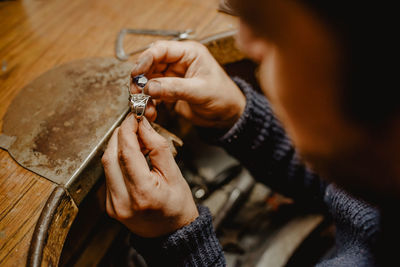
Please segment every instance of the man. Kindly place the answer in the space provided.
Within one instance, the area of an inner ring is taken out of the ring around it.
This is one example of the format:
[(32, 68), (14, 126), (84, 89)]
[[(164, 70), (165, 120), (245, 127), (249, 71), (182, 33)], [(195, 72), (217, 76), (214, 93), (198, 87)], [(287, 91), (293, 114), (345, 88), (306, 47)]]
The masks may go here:
[[(336, 254), (320, 263), (321, 266), (369, 266), (389, 263), (393, 256), (389, 241), (397, 235), (392, 208), (397, 203), (400, 189), (400, 168), (398, 152), (400, 147), (399, 107), (390, 86), (390, 70), (383, 64), (392, 50), (379, 50), (391, 25), (367, 19), (371, 12), (380, 13), (378, 7), (365, 5), (354, 7), (341, 1), (283, 0), (232, 2), (241, 19), (238, 42), (243, 51), (260, 64), (258, 73), (260, 84), (267, 99), (253, 91), (248, 84), (238, 78), (229, 78), (204, 47), (194, 42), (158, 42), (142, 54), (131, 76), (144, 73), (150, 80), (145, 90), (152, 98), (175, 103), (175, 110), (196, 125), (211, 129), (204, 134), (217, 141), (248, 168), (256, 179), (293, 198), (305, 207), (329, 212), (336, 224)], [(191, 193), (164, 140), (150, 126), (147, 119), (139, 123), (130, 114), (113, 135), (103, 158), (107, 182), (107, 213), (123, 223), (136, 235), (132, 241), (150, 265), (175, 266), (225, 266), (223, 254), (213, 231), (210, 214), (206, 208), (195, 206)], [(154, 106), (149, 106), (147, 112), (148, 119), (153, 121), (156, 115)], [(153, 167), (151, 171), (147, 165), (145, 157), (148, 153)], [(385, 57), (376, 57), (371, 48)], [(367, 38), (372, 31), (374, 36)]]

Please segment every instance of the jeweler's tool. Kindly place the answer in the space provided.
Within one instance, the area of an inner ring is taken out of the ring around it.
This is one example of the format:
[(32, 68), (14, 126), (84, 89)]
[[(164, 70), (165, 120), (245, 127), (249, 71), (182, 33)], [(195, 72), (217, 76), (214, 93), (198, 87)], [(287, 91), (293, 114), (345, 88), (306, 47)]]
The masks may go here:
[(227, 200), (223, 206), (213, 219), (213, 225), (217, 231), (224, 221), (232, 214), (236, 211), (237, 207), (239, 207), (244, 200), (248, 197), (255, 184), (255, 181), (247, 170), (243, 170), (238, 179), (238, 181), (234, 188), (230, 191)]
[(195, 36), (191, 35), (194, 31), (192, 29), (188, 29), (184, 31), (161, 30), (139, 29), (129, 29), (123, 28), (119, 33), (116, 40), (116, 49), (115, 47), (116, 56), (119, 60), (124, 61), (128, 59), (132, 55), (140, 52), (145, 50), (151, 46), (148, 45), (139, 49), (135, 50), (131, 52), (125, 52), (123, 45), (124, 38), (126, 34), (151, 35), (158, 36), (169, 36), (174, 37), (169, 40), (182, 40), (191, 39)]
[(232, 180), (238, 176), (241, 172), (243, 168), (240, 164), (236, 164), (231, 166), (226, 169), (223, 170), (214, 177), (210, 182), (206, 182), (199, 184), (195, 185), (192, 189), (193, 194), (197, 201), (198, 200), (202, 200), (206, 198), (212, 193), (216, 190), (227, 184)]

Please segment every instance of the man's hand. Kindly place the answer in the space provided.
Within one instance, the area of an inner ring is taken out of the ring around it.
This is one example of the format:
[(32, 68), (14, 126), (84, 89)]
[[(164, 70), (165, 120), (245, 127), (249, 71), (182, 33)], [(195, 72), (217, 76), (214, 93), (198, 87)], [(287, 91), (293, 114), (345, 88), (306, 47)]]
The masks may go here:
[[(199, 215), (189, 187), (182, 175), (172, 155), (167, 141), (152, 128), (145, 117), (139, 124), (131, 113), (118, 129), (114, 131), (102, 159), (105, 172), (107, 189), (106, 206), (107, 213), (124, 224), (133, 232), (144, 237), (155, 237), (170, 233), (194, 221)], [(149, 157), (153, 169), (150, 170), (146, 161), (145, 154)]]
[[(175, 41), (158, 41), (141, 55), (131, 74), (133, 77), (140, 74), (144, 73), (150, 80), (144, 90), (149, 95), (155, 99), (159, 99), (166, 102), (171, 102), (175, 104), (174, 110), (192, 122), (196, 125), (205, 127), (230, 128), (236, 122), (244, 110), (245, 104), (245, 97), (235, 83), (231, 80), (209, 52), (206, 47), (196, 42), (190, 41), (181, 42)], [(151, 108), (145, 112), (149, 118), (155, 118), (155, 109)], [(139, 90), (133, 86), (132, 91)]]

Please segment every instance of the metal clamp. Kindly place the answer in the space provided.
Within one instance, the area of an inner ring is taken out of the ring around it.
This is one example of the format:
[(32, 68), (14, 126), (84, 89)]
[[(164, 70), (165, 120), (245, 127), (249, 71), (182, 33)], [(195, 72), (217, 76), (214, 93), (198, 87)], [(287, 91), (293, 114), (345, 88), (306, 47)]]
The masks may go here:
[(122, 61), (126, 61), (131, 55), (138, 53), (145, 50), (151, 46), (149, 45), (143, 47), (128, 53), (124, 51), (123, 44), (124, 38), (126, 34), (136, 34), (145, 35), (166, 36), (170, 36), (175, 37), (169, 40), (176, 40), (180, 41), (181, 40), (191, 39), (195, 36), (191, 35), (194, 31), (190, 29), (183, 31), (156, 30), (140, 29), (127, 29), (125, 28), (120, 31), (117, 37), (116, 42), (115, 50), (117, 58)]

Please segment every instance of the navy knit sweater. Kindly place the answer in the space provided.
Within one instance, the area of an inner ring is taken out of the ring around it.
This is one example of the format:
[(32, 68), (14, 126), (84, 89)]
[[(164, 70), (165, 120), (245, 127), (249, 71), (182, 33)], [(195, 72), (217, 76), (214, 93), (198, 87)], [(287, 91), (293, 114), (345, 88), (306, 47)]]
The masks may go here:
[[(372, 266), (376, 265), (373, 249), (377, 240), (380, 227), (380, 214), (378, 209), (361, 200), (354, 197), (332, 184), (326, 183), (308, 169), (299, 160), (291, 143), (287, 137), (281, 125), (274, 116), (267, 101), (264, 96), (256, 92), (246, 83), (236, 77), (235, 80), (246, 96), (247, 101), (244, 113), (235, 125), (219, 139), (219, 143), (232, 155), (238, 159), (252, 174), (257, 180), (282, 193), (292, 198), (298, 203), (326, 213), (330, 213), (336, 225), (336, 254), (331, 258), (320, 262), (317, 266)], [(224, 256), (220, 245), (213, 229), (211, 216), (207, 208), (200, 206), (199, 211), (200, 216), (192, 223), (167, 236), (149, 239), (136, 236), (132, 236), (132, 243), (137, 250), (146, 260), (149, 266), (225, 266)]]

